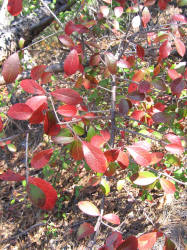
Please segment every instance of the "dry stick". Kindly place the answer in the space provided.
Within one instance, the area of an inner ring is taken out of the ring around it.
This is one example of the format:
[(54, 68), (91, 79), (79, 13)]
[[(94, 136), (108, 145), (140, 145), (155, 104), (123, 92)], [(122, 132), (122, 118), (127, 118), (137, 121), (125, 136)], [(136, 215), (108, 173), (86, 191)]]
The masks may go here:
[(45, 223), (39, 223), (35, 224), (30, 227), (22, 232), (19, 233), (13, 236), (9, 237), (9, 238), (4, 240), (0, 242), (2, 244), (4, 244), (13, 240), (17, 239), (17, 238), (27, 234), (27, 233), (37, 227), (41, 226), (45, 226), (47, 224)]
[(26, 175), (26, 184), (28, 184), (29, 175), (28, 160), (28, 145), (29, 133), (26, 134), (26, 138), (25, 153), (25, 161)]

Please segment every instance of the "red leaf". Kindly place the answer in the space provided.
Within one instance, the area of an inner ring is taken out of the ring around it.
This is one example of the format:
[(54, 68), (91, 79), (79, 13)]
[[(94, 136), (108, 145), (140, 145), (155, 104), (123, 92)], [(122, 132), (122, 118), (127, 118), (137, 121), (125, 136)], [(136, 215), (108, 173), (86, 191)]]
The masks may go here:
[(185, 23), (187, 23), (187, 19), (184, 15), (178, 14), (174, 14), (171, 18), (171, 20), (180, 22)]
[(105, 143), (105, 141), (102, 136), (98, 135), (94, 135), (91, 139), (90, 143), (97, 148), (98, 148), (102, 147)]
[(45, 104), (47, 107), (47, 97), (43, 95), (44, 96), (35, 96), (28, 99), (25, 103), (27, 105), (34, 111), (38, 109), (41, 105)]
[(100, 213), (97, 207), (92, 203), (88, 201), (80, 201), (79, 203), (78, 201), (78, 206), (81, 211), (86, 214), (92, 216), (100, 216)]
[(131, 113), (131, 117), (137, 120), (141, 121), (141, 119), (145, 116), (145, 112), (141, 110), (134, 110), (132, 114)]
[(171, 44), (167, 39), (165, 42), (164, 41), (160, 47), (159, 52), (160, 57), (163, 59), (167, 58), (170, 54), (172, 49)]
[(33, 67), (31, 71), (31, 78), (34, 80), (39, 80), (40, 77), (41, 79), (43, 72), (44, 74), (44, 70), (48, 67), (45, 65), (39, 65), (34, 67)]
[(174, 80), (171, 84), (171, 88), (172, 94), (177, 96), (178, 97), (179, 97), (181, 93), (186, 86), (186, 82), (182, 79), (180, 78), (178, 78)]
[(116, 250), (135, 250), (135, 249), (137, 250), (138, 248), (138, 241), (136, 237), (134, 236), (130, 236), (125, 240), (118, 246)]
[(110, 150), (108, 150), (104, 152), (104, 154), (108, 162), (113, 162), (117, 159), (119, 152), (118, 150), (114, 149)]
[(168, 39), (168, 34), (163, 34), (158, 36), (154, 39), (154, 43), (157, 43), (162, 41)]
[(44, 119), (44, 132), (49, 135), (52, 136), (56, 136), (60, 131), (60, 126), (61, 125), (57, 124), (57, 121), (55, 115), (52, 111), (47, 111)]
[(109, 134), (108, 130), (101, 130), (100, 133), (106, 143), (107, 142), (110, 140), (110, 132)]
[(71, 21), (70, 20), (67, 24), (66, 22), (65, 31), (65, 32), (67, 35), (71, 35), (74, 31), (75, 33), (75, 31), (79, 33), (79, 34), (88, 32), (87, 26), (86, 28), (84, 25), (80, 24), (75, 24)]
[(182, 147), (183, 146), (175, 143), (172, 143), (165, 146), (165, 148), (166, 150), (173, 154), (179, 154), (179, 155), (183, 153), (184, 152), (184, 148)]
[(13, 83), (16, 79), (18, 75), (20, 72), (20, 63), (18, 53), (13, 53), (15, 54), (10, 55), (6, 60), (3, 66), (2, 73), (2, 75), (4, 79), (7, 84), (9, 83)]
[(44, 103), (33, 112), (31, 118), (30, 116), (29, 123), (32, 124), (39, 124), (43, 121), (45, 116), (44, 114), (44, 110), (48, 109), (47, 108), (47, 104), (45, 103)]
[(138, 249), (140, 250), (151, 249), (154, 245), (157, 239), (157, 232), (152, 232), (144, 234), (139, 237), (138, 238)]
[(136, 46), (136, 50), (137, 56), (143, 60), (144, 58), (144, 48), (141, 46), (137, 44)]
[(151, 153), (151, 161), (150, 165), (152, 165), (156, 164), (162, 160), (164, 156), (164, 153), (160, 152), (155, 152)]
[[(160, 111), (164, 111), (166, 107), (167, 106), (159, 102), (154, 105), (154, 109), (156, 109)], [(156, 112), (158, 112), (157, 110)]]
[(10, 107), (7, 114), (12, 118), (18, 120), (28, 120), (31, 116), (33, 112), (33, 110), (27, 105), (23, 103), (17, 103)]
[(168, 0), (159, 0), (158, 3), (159, 8), (162, 10), (166, 9), (168, 2)]
[(143, 10), (142, 15), (142, 19), (143, 27), (146, 28), (147, 27), (147, 23), (150, 21), (151, 17), (149, 10), (146, 6)]
[(140, 147), (134, 146), (130, 146), (126, 147), (128, 151), (135, 161), (136, 163), (142, 166), (148, 166), (151, 162), (151, 154), (146, 150)]
[(148, 93), (149, 92), (151, 87), (150, 82), (144, 80), (142, 81), (141, 81), (138, 87), (138, 91), (141, 93)]
[(166, 236), (165, 241), (165, 243), (163, 249), (164, 250), (175, 250), (176, 248), (175, 244), (168, 238)]
[(76, 141), (72, 142), (71, 149), (70, 148), (70, 153), (74, 160), (79, 161), (77, 160), (82, 160), (84, 157), (83, 153), (82, 146), (81, 142), (78, 140), (74, 140)]
[(112, 53), (107, 52), (105, 55), (105, 62), (108, 69), (111, 74), (116, 74), (117, 70), (117, 61), (115, 57)]
[(186, 49), (184, 44), (179, 38), (175, 38), (174, 41), (178, 54), (182, 57), (185, 55)]
[(144, 6), (148, 6), (146, 7), (154, 5), (156, 0), (144, 0)]
[(79, 63), (80, 65), (79, 58), (77, 50), (73, 49), (67, 56), (64, 62), (64, 71), (67, 75), (71, 75), (75, 73), (76, 73), (76, 72), (79, 68)]
[(95, 54), (90, 57), (90, 63), (89, 61), (90, 66), (98, 66), (101, 60), (101, 58), (99, 54)]
[(71, 117), (76, 115), (77, 111), (77, 109), (75, 105), (61, 105), (63, 106), (59, 106), (57, 112), (61, 115), (68, 117)]
[(12, 170), (8, 169), (7, 171), (2, 174), (0, 174), (0, 180), (9, 181), (20, 181), (25, 180), (25, 177), (20, 175), (21, 174), (14, 173)]
[(45, 94), (45, 92), (43, 88), (34, 80), (30, 79), (24, 79), (26, 80), (22, 80), (20, 84), (20, 85), (23, 89), (25, 91), (32, 94), (41, 95)]
[(154, 68), (153, 74), (154, 72), (154, 76), (157, 76), (160, 72), (160, 64), (156, 64), (158, 65)]
[(49, 72), (43, 72), (43, 74), (41, 76), (41, 84), (45, 84), (51, 81), (51, 76), (53, 75)]
[(94, 176), (92, 177), (88, 180), (88, 181), (87, 185), (90, 186), (97, 186), (101, 181), (101, 177), (99, 176)]
[(182, 145), (180, 137), (174, 134), (170, 133), (169, 133), (165, 135), (165, 138), (172, 143), (173, 143), (177, 144), (181, 146)]
[[(29, 183), (27, 189), (28, 189), (28, 193), (29, 197), (34, 204), (44, 210), (51, 210), (54, 208), (57, 198), (57, 193), (56, 191), (50, 183), (40, 178), (30, 177), (29, 178)], [(38, 201), (33, 200), (33, 196), (31, 192), (31, 189), (30, 184), (32, 184), (39, 188), (43, 192), (45, 196), (45, 200), (43, 201), (42, 201), (36, 200)], [(43, 205), (38, 205), (41, 204)]]
[(102, 217), (104, 219), (109, 222), (113, 224), (119, 225), (120, 224), (120, 220), (118, 215), (110, 213), (111, 214), (107, 214)]
[(82, 98), (81, 98), (79, 93), (72, 89), (68, 88), (60, 88), (62, 89), (58, 89), (52, 92), (51, 93), (51, 94), (55, 99), (63, 102), (69, 105), (76, 105), (82, 103)]
[(3, 129), (3, 123), (0, 115), (0, 133)]
[(139, 70), (133, 75), (132, 80), (135, 81), (139, 82), (144, 79), (145, 72), (141, 71), (143, 70)]
[(8, 4), (7, 7), (8, 11), (12, 16), (16, 16), (20, 14), (22, 10), (22, 0), (8, 0)]
[(58, 37), (61, 43), (65, 46), (71, 49), (74, 45), (74, 43), (72, 39), (67, 35), (65, 34), (66, 35), (62, 35)]
[(43, 150), (35, 154), (34, 155), (34, 156), (31, 161), (31, 166), (36, 169), (39, 169), (44, 167), (45, 166), (46, 166), (50, 159), (53, 153), (53, 149), (46, 149), (48, 150)]
[(94, 228), (90, 223), (84, 222), (85, 223), (81, 224), (78, 230), (77, 235), (77, 239), (79, 240), (88, 236), (89, 236), (94, 233)]
[(86, 142), (82, 142), (83, 146), (83, 151), (84, 157), (88, 165), (92, 170), (96, 172), (103, 173), (106, 171), (107, 167), (107, 162), (103, 152), (99, 149), (94, 146), (90, 143)]
[(152, 150), (151, 149), (151, 144), (148, 142), (144, 140), (145, 141), (139, 141), (134, 143), (133, 146), (140, 147), (148, 151)]
[(118, 157), (117, 156), (117, 161), (122, 168), (123, 169), (127, 168), (129, 165), (129, 159), (127, 153), (123, 152), (124, 151), (119, 150)]
[(176, 71), (177, 70), (172, 69), (168, 69), (168, 74), (171, 79), (174, 80), (178, 78), (181, 78), (183, 76)]
[[(121, 233), (117, 232), (113, 232), (107, 237), (106, 241), (106, 245), (107, 249), (112, 249), (116, 248), (115, 249), (119, 246), (122, 241), (122, 237)], [(104, 250), (106, 250), (105, 248)]]
[(117, 18), (121, 16), (123, 13), (123, 8), (121, 7), (115, 7), (114, 9), (114, 13)]
[(164, 178), (161, 178), (160, 181), (161, 186), (166, 194), (174, 194), (176, 190), (175, 185), (173, 183), (168, 180)]

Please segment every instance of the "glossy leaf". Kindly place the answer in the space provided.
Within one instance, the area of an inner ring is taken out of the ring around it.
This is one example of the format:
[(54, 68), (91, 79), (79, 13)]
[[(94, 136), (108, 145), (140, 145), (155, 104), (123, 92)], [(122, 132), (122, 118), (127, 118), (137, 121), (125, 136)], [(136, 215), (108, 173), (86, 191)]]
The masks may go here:
[(43, 105), (44, 104), (47, 108), (47, 97), (43, 95), (39, 96), (35, 96), (28, 99), (25, 103), (27, 105), (34, 111), (38, 109), (39, 107)]
[(39, 65), (34, 67), (33, 67), (31, 71), (31, 78), (34, 80), (39, 80), (42, 76), (44, 72), (44, 70), (48, 67), (45, 65)]
[(138, 238), (138, 249), (140, 250), (151, 249), (154, 245), (156, 243), (157, 237), (157, 232), (152, 232), (144, 234), (139, 237)]
[(12, 83), (16, 80), (17, 77), (20, 72), (20, 63), (18, 53), (13, 53), (15, 54), (10, 55), (6, 60), (3, 65), (2, 74), (2, 75), (4, 79), (7, 84)]
[(83, 151), (84, 157), (88, 165), (92, 170), (96, 172), (103, 173), (106, 171), (107, 167), (107, 162), (103, 152), (99, 149), (91, 144), (92, 143), (86, 142), (82, 142), (83, 147)]
[(67, 75), (71, 75), (75, 73), (76, 73), (76, 72), (79, 68), (80, 65), (79, 58), (77, 50), (73, 49), (67, 56), (64, 62), (64, 71)]
[(176, 190), (175, 185), (170, 181), (164, 178), (161, 178), (160, 181), (161, 186), (166, 194), (174, 194)]
[(25, 179), (25, 177), (19, 174), (13, 172), (12, 170), (8, 169), (7, 171), (1, 174), (0, 175), (0, 180), (7, 181), (21, 181)]
[(172, 49), (170, 42), (167, 40), (165, 42), (164, 41), (160, 47), (159, 52), (160, 57), (163, 59), (167, 58), (170, 54)]
[(169, 152), (173, 154), (178, 154), (179, 155), (183, 154), (184, 150), (183, 146), (179, 144), (173, 143), (169, 144), (168, 143), (165, 147), (165, 149)]
[(61, 105), (63, 106), (59, 106), (57, 112), (61, 115), (68, 117), (71, 117), (76, 115), (77, 111), (77, 109), (75, 105)]
[(113, 224), (119, 225), (120, 224), (120, 220), (118, 215), (110, 213), (111, 214), (105, 214), (102, 218), (109, 222)]
[(147, 27), (147, 23), (150, 21), (151, 17), (149, 10), (147, 7), (145, 7), (142, 12), (142, 19), (143, 27), (146, 28)]
[(133, 181), (134, 184), (141, 186), (147, 186), (155, 182), (158, 178), (156, 175), (151, 172), (147, 171), (141, 171), (143, 172), (139, 172), (136, 179), (134, 181), (135, 176), (134, 176), (132, 181)]
[(117, 248), (116, 250), (135, 250), (135, 249), (137, 250), (138, 248), (138, 241), (136, 237), (134, 236), (129, 236), (128, 238), (123, 241), (122, 242)]
[(98, 148), (102, 147), (105, 143), (105, 141), (103, 137), (99, 135), (94, 135), (91, 139), (90, 143), (94, 146)]
[(104, 152), (104, 154), (108, 162), (113, 162), (117, 159), (119, 152), (119, 151), (115, 149), (110, 149), (112, 150), (108, 150)]
[[(35, 205), (40, 207), (41, 209), (46, 210), (51, 210), (54, 208), (57, 198), (57, 193), (56, 191), (50, 183), (40, 178), (33, 177), (29, 177), (29, 182), (27, 188), (28, 193), (29, 197), (34, 204)], [(42, 192), (41, 192), (39, 192), (39, 196), (36, 196), (35, 192), (39, 190), (36, 189), (35, 188), (33, 193), (33, 187), (29, 185), (31, 184), (34, 185), (40, 189)], [(43, 191), (44, 195), (44, 197), (42, 193)]]
[(32, 124), (40, 124), (43, 120), (44, 122), (45, 114), (44, 116), (44, 111), (47, 110), (47, 105), (48, 104), (44, 103), (42, 105), (37, 108), (39, 109), (34, 110), (31, 117), (30, 116), (29, 123)]
[(108, 69), (111, 74), (116, 74), (117, 70), (117, 61), (115, 57), (112, 53), (107, 52), (105, 55), (105, 62)]
[(64, 145), (69, 144), (73, 142), (74, 142), (74, 137), (69, 136), (65, 136), (58, 134), (60, 135), (52, 136), (51, 140), (52, 138), (52, 141), (58, 144)]
[(176, 71), (177, 70), (172, 69), (168, 69), (168, 74), (171, 79), (174, 80), (178, 78), (181, 78), (183, 76)]
[(31, 116), (33, 112), (33, 111), (27, 104), (21, 103), (17, 103), (15, 104), (9, 108), (8, 113), (7, 112), (8, 116), (9, 116), (14, 119), (19, 120), (28, 120)]
[(115, 7), (114, 9), (114, 13), (117, 18), (121, 16), (123, 13), (123, 9), (120, 5), (120, 7)]
[(119, 151), (117, 159), (118, 164), (120, 165), (122, 169), (124, 169), (128, 167), (129, 165), (129, 159), (127, 153), (124, 152), (120, 150)]
[(128, 151), (135, 161), (136, 163), (142, 166), (148, 166), (151, 162), (151, 154), (146, 150), (140, 147), (134, 146), (130, 146), (126, 147)]
[(31, 166), (36, 169), (38, 169), (42, 168), (47, 165), (47, 164), (50, 160), (51, 157), (53, 153), (53, 149), (46, 149), (48, 150), (43, 150), (37, 153), (35, 153), (31, 161)]
[(97, 207), (92, 203), (88, 201), (80, 201), (79, 203), (78, 201), (78, 206), (79, 208), (82, 212), (91, 216), (100, 216), (100, 213)]
[(80, 240), (84, 238), (89, 236), (94, 233), (94, 228), (90, 223), (84, 222), (83, 225), (82, 223), (78, 229), (77, 235), (77, 239)]
[(7, 7), (8, 11), (12, 16), (16, 16), (20, 14), (22, 10), (22, 0), (8, 0), (8, 4)]
[(174, 41), (178, 54), (182, 57), (185, 55), (186, 49), (184, 44), (179, 38), (175, 38)]
[(171, 20), (184, 23), (187, 23), (187, 19), (184, 15), (178, 14), (174, 14), (173, 16), (172, 14)]
[(81, 98), (79, 93), (72, 89), (68, 88), (61, 88), (56, 90), (52, 92), (51, 93), (51, 94), (55, 99), (63, 102), (69, 105), (76, 105), (82, 103), (82, 98)]
[(178, 145), (182, 146), (181, 140), (180, 137), (172, 133), (169, 133), (165, 135), (165, 138), (172, 143), (178, 144)]
[(61, 43), (65, 46), (71, 49), (74, 45), (74, 43), (72, 39), (70, 38), (71, 37), (65, 34), (63, 35), (62, 35), (58, 37)]
[(30, 79), (24, 79), (26, 80), (22, 80), (20, 84), (20, 85), (23, 89), (25, 91), (32, 94), (41, 95), (45, 94), (45, 92), (43, 88), (34, 80)]
[(45, 115), (44, 122), (44, 132), (49, 135), (51, 136), (55, 136), (59, 134), (58, 133), (60, 132), (60, 126), (61, 125), (57, 124), (57, 122), (54, 112), (53, 112), (49, 110), (48, 110)]

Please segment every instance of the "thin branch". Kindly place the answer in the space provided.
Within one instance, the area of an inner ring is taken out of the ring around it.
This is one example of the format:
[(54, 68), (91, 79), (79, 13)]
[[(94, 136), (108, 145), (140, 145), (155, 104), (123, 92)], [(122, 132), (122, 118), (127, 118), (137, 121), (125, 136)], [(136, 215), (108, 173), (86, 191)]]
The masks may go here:
[(29, 173), (28, 162), (28, 147), (29, 133), (26, 134), (25, 149), (25, 161), (26, 175), (26, 184), (28, 184)]
[(111, 231), (115, 231), (118, 232), (122, 234), (122, 232), (117, 229), (118, 228), (113, 227), (102, 221), (101, 223), (107, 227), (111, 229), (113, 230)]
[(111, 136), (110, 143), (112, 147), (114, 147), (115, 133), (116, 128), (115, 121), (115, 110), (116, 94), (116, 78), (113, 74), (112, 76), (112, 88), (111, 103)]
[(166, 173), (161, 173), (163, 172), (159, 173), (159, 174), (168, 178), (182, 185), (183, 185), (187, 186), (187, 181), (186, 183), (178, 180), (175, 178), (171, 176)]

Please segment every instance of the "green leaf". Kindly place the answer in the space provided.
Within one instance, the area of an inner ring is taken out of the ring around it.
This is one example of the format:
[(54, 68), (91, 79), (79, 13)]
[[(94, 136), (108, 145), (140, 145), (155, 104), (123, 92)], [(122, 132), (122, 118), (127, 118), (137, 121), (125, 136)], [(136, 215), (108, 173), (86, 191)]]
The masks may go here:
[(7, 146), (9, 151), (12, 152), (16, 152), (17, 150), (16, 146), (13, 144), (8, 144)]
[(92, 126), (90, 126), (87, 133), (87, 138), (86, 138), (88, 142), (90, 141), (93, 136), (97, 134), (95, 130)]
[(122, 190), (125, 185), (126, 182), (125, 179), (121, 179), (123, 180), (119, 180), (117, 183), (117, 190), (120, 191)]
[(73, 127), (73, 131), (79, 136), (81, 136), (85, 134), (85, 132), (84, 128), (81, 127), (77, 125), (74, 125)]
[(110, 188), (109, 183), (106, 179), (102, 178), (101, 182), (101, 186), (102, 190), (106, 196), (110, 193)]
[(139, 172), (139, 173), (132, 176), (130, 177), (132, 178), (130, 178), (133, 183), (140, 186), (147, 186), (155, 182), (158, 178), (156, 175), (151, 172), (147, 171), (141, 171), (143, 172)]
[(28, 189), (29, 190), (28, 193), (30, 198), (34, 205), (39, 206), (37, 207), (42, 207), (45, 203), (46, 198), (44, 192), (39, 188), (35, 185), (33, 184), (29, 184)]

